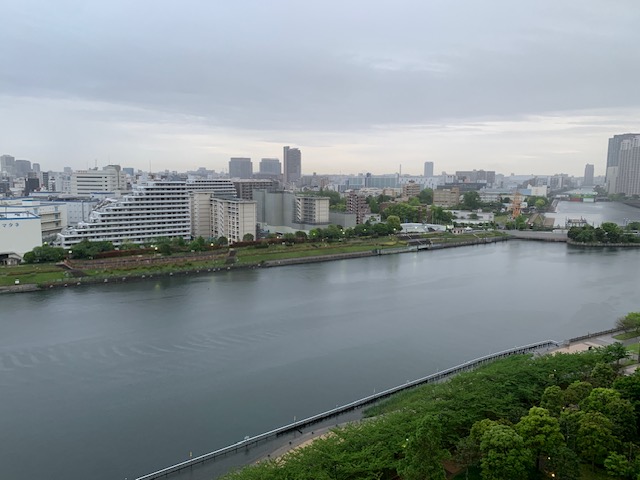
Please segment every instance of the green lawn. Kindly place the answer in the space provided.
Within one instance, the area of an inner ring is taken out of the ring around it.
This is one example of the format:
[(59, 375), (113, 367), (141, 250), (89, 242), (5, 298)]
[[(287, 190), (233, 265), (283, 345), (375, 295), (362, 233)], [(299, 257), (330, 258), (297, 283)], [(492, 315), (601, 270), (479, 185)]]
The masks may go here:
[(632, 332), (625, 332), (613, 336), (614, 339), (622, 341), (622, 340), (626, 340), (637, 337), (638, 336), (636, 333)]
[(40, 265), (24, 265), (0, 267), (0, 286), (7, 286), (14, 285), (16, 280), (19, 280), (20, 284), (36, 284), (49, 282), (64, 279), (67, 272), (54, 264), (42, 264)]

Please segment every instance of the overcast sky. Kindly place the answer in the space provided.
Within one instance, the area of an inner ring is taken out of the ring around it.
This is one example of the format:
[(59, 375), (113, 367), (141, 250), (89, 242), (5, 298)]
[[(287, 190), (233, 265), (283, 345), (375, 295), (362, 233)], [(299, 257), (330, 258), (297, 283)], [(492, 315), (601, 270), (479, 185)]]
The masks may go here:
[(37, 162), (48, 171), (115, 163), (146, 170), (228, 169), (229, 156), (252, 156), (255, 171), (261, 157), (282, 157), (283, 144), (301, 148), (303, 173), (394, 173), (422, 174), (424, 161), (434, 161), (436, 172), (487, 168), (505, 174), (566, 173), (582, 176), (586, 162), (595, 164), (595, 175), (604, 175), (608, 136), (640, 129), (640, 2), (636, 0), (495, 0), (319, 1), (239, 0), (57, 1), (1, 0), (0, 9), (0, 152)]

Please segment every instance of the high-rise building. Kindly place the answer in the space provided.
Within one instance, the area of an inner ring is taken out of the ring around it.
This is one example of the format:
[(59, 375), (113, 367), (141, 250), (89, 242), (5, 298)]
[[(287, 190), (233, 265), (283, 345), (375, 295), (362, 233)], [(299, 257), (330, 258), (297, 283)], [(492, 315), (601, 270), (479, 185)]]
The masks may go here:
[(625, 140), (631, 139), (639, 135), (639, 133), (627, 133), (623, 134), (615, 135), (608, 140), (608, 147), (607, 158), (606, 173), (605, 171), (606, 178), (605, 182), (607, 187), (608, 193), (616, 193), (616, 177), (618, 173), (618, 169), (620, 158), (620, 151), (621, 143)]
[(240, 157), (235, 157), (230, 159), (229, 164), (229, 178), (251, 178), (253, 173), (252, 162), (250, 158)]
[(427, 177), (433, 177), (434, 165), (434, 163), (432, 162), (424, 162), (424, 176)]
[(22, 160), (18, 159), (16, 160), (15, 161), (15, 165), (16, 175), (20, 176), (24, 176), (29, 172), (31, 171), (31, 162), (28, 160)]
[(301, 151), (297, 148), (290, 148), (289, 146), (285, 146), (283, 150), (284, 174), (284, 184), (292, 184), (297, 182), (301, 177)]
[(608, 140), (607, 164), (607, 168), (614, 167), (619, 165), (619, 159), (621, 143), (625, 140), (632, 139), (640, 135), (640, 133), (627, 133), (623, 134), (615, 135)]
[(583, 186), (593, 186), (594, 184), (594, 165), (592, 164), (586, 164), (584, 173)]
[(260, 162), (259, 169), (260, 174), (275, 175), (281, 175), (281, 164), (279, 159), (275, 158), (262, 158)]
[(615, 193), (622, 193), (628, 196), (635, 195), (640, 195), (640, 135), (622, 140), (620, 144), (620, 149), (618, 157), (619, 162), (617, 170), (617, 178), (615, 182)]
[(0, 173), (3, 172), (7, 173), (9, 175), (15, 175), (15, 157), (7, 154), (0, 156)]
[(356, 224), (360, 224), (363, 223), (365, 215), (370, 214), (370, 209), (364, 194), (360, 194), (356, 191), (352, 190), (347, 193), (346, 199), (346, 212), (351, 213), (356, 215)]

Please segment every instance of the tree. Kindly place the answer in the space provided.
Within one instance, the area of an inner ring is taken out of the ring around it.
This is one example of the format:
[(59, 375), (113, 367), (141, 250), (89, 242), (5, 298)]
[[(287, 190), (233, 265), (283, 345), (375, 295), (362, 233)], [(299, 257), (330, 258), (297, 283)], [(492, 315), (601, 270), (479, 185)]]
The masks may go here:
[(83, 240), (83, 241), (73, 246), (71, 250), (73, 252), (70, 254), (72, 258), (87, 259), (92, 258), (99, 253), (103, 252), (112, 251), (114, 248), (112, 242), (104, 241), (99, 241), (91, 242), (87, 240)]
[(373, 213), (380, 213), (380, 209), (379, 204), (377, 200), (374, 196), (368, 196), (367, 199), (366, 198), (370, 211)]
[(566, 405), (577, 405), (584, 399), (589, 395), (593, 388), (591, 383), (583, 381), (578, 382), (574, 382), (568, 386), (564, 393), (564, 400)]
[(630, 440), (634, 437), (636, 430), (636, 420), (634, 408), (630, 401), (622, 398), (619, 392), (610, 388), (596, 388), (591, 391), (590, 395), (581, 402), (580, 407), (585, 412), (597, 412), (603, 414), (611, 423), (611, 428), (614, 435), (623, 440)]
[(470, 436), (462, 438), (457, 444), (456, 447), (455, 462), (461, 467), (465, 469), (465, 478), (468, 479), (468, 473), (469, 467), (477, 464), (480, 459), (480, 455), (479, 444), (473, 440)]
[(392, 229), (396, 231), (398, 231), (402, 230), (400, 219), (399, 217), (394, 215), (390, 215), (389, 217), (388, 215), (386, 222), (388, 226)]
[(481, 462), (482, 470), (482, 476), (484, 480), (503, 480), (509, 478), (526, 478), (526, 472), (533, 462), (530, 453), (525, 446), (523, 438), (510, 426), (498, 424), (488, 429), (482, 437), (481, 445), (482, 458)]
[(424, 188), (418, 195), (418, 200), (419, 198), (421, 204), (431, 205), (433, 202), (433, 190), (429, 188)]
[(415, 223), (420, 222), (420, 209), (405, 202), (391, 204), (383, 211), (381, 215), (384, 220), (390, 216), (396, 216), (404, 223)]
[(615, 223), (611, 222), (603, 222), (600, 227), (605, 233), (605, 241), (608, 243), (616, 243), (620, 242), (623, 232), (622, 228)]
[(604, 466), (609, 476), (620, 478), (628, 478), (632, 472), (632, 468), (627, 459), (624, 455), (618, 454), (614, 452), (611, 452), (604, 462)]
[(294, 234), (296, 237), (297, 238), (306, 240), (308, 237), (307, 233), (303, 231), (296, 231)]
[(254, 240), (254, 235), (250, 233), (247, 233), (243, 235), (243, 241), (248, 242), (250, 242)]
[(527, 415), (521, 418), (520, 422), (515, 426), (516, 432), (523, 438), (525, 446), (533, 451), (536, 461), (536, 467), (540, 470), (540, 460), (543, 455), (547, 457), (556, 452), (558, 448), (564, 444), (564, 439), (560, 431), (560, 426), (557, 418), (551, 416), (548, 410), (540, 407), (532, 407)]
[(405, 457), (400, 461), (398, 472), (404, 480), (421, 480), (426, 479), (441, 480), (445, 480), (446, 476), (442, 461), (449, 457), (447, 450), (442, 448), (442, 426), (439, 419), (436, 416), (428, 415), (421, 420), (416, 430), (415, 434), (410, 437), (407, 443), (405, 451)]
[(462, 203), (464, 207), (469, 210), (476, 210), (482, 206), (482, 203), (480, 195), (477, 191), (471, 191), (463, 193), (463, 201)]
[(37, 263), (59, 262), (63, 260), (65, 256), (65, 250), (62, 248), (50, 246), (46, 244), (39, 247), (35, 247), (32, 251), (26, 252), (23, 257), (23, 261), (30, 264)]
[(630, 222), (627, 224), (625, 229), (631, 231), (640, 231), (640, 222), (636, 221), (632, 221), (634, 222)]
[(453, 219), (453, 215), (450, 211), (446, 210), (443, 207), (433, 206), (431, 208), (431, 222), (437, 224), (445, 225), (450, 223)]
[(539, 210), (545, 208), (547, 205), (547, 203), (546, 199), (542, 198), (537, 198), (534, 203), (534, 206)]
[(171, 255), (173, 252), (173, 248), (170, 242), (160, 242), (157, 247), (155, 247), (159, 253), (160, 253), (167, 256)]
[(636, 336), (640, 336), (640, 312), (631, 312), (624, 316), (625, 317), (620, 317), (616, 322), (616, 327), (622, 329), (626, 332), (633, 332)]
[(603, 359), (606, 363), (611, 363), (615, 361), (618, 366), (621, 360), (628, 357), (629, 353), (625, 347), (621, 342), (615, 342), (612, 344), (608, 345), (602, 349)]
[(612, 433), (613, 424), (606, 416), (599, 412), (587, 412), (580, 418), (577, 440), (577, 446), (583, 459), (590, 461), (591, 465), (602, 464), (609, 454), (609, 452), (615, 450), (619, 442)]
[(226, 237), (222, 236), (217, 238), (216, 243), (221, 246), (224, 246), (228, 245), (228, 240)]
[(564, 394), (561, 388), (557, 385), (553, 385), (546, 388), (542, 396), (540, 404), (541, 407), (548, 410), (551, 415), (558, 417), (560, 414), (564, 406)]
[(593, 368), (590, 374), (590, 381), (594, 387), (610, 387), (617, 375), (609, 363), (598, 362)]

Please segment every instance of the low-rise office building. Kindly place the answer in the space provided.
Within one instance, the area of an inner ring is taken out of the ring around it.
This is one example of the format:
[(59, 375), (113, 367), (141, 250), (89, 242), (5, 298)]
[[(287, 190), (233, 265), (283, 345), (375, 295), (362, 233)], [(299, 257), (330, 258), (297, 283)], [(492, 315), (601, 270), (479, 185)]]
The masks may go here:
[(6, 206), (0, 208), (0, 264), (11, 264), (16, 263), (28, 252), (42, 245), (42, 235), (40, 221), (40, 217), (28, 210)]

